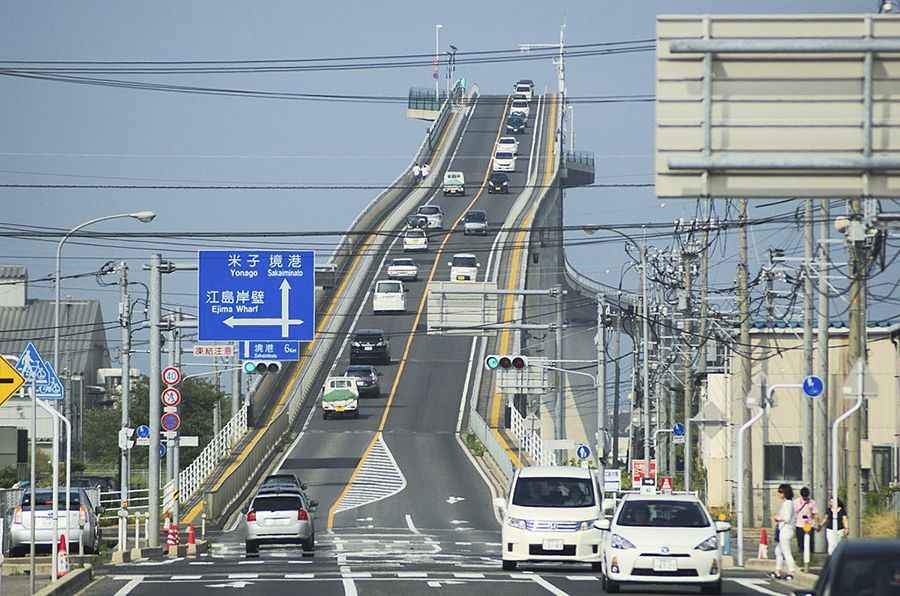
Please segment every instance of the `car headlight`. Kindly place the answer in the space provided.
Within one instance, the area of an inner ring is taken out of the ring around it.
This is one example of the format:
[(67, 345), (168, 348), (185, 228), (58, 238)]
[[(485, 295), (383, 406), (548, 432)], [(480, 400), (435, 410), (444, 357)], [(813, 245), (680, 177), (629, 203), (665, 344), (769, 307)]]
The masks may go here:
[(353, 341), (351, 345), (353, 346), (351, 347), (361, 347), (361, 342), (355, 341)]
[(714, 535), (708, 538), (696, 546), (694, 550), (707, 551), (711, 551), (719, 549), (718, 537)]
[(617, 534), (612, 534), (609, 543), (610, 547), (617, 549), (632, 549), (637, 548), (631, 542), (621, 536)]
[(525, 519), (510, 517), (506, 521), (507, 525), (511, 527), (524, 530), (526, 528), (527, 524)]
[(578, 523), (577, 530), (581, 531), (593, 529), (593, 526), (596, 521), (595, 519), (590, 519), (588, 520), (582, 521)]

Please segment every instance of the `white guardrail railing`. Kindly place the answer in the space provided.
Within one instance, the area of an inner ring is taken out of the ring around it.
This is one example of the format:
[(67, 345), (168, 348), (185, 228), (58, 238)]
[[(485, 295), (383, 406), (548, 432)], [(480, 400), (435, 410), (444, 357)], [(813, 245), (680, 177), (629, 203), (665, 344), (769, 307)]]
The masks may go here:
[(515, 407), (510, 407), (510, 416), (511, 422), (510, 429), (510, 433), (515, 437), (519, 444), (519, 448), (527, 454), (531, 459), (539, 465), (551, 466), (556, 464), (556, 456), (553, 450), (543, 450), (543, 443), (540, 431), (532, 428), (536, 422), (539, 426), (540, 422), (536, 418), (532, 419), (523, 417)]

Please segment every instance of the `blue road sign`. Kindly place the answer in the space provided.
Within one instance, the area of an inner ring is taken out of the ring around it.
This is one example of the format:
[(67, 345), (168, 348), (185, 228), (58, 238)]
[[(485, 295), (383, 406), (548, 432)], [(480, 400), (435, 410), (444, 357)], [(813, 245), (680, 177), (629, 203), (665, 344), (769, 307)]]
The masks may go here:
[(45, 360), (30, 341), (20, 356), (15, 368), (26, 379), (26, 384), (33, 384), (35, 388), (35, 394), (37, 398), (47, 400), (64, 400), (64, 391), (63, 386), (52, 365)]
[(312, 341), (315, 331), (315, 252), (309, 250), (287, 251), (199, 251), (198, 341), (287, 341)]
[(162, 442), (161, 442), (159, 446), (159, 450), (160, 458), (164, 458), (166, 456), (167, 452), (167, 448), (166, 443)]
[(299, 361), (299, 342), (268, 341), (244, 341), (242, 345), (241, 354), (241, 360), (266, 360)]
[(590, 447), (584, 444), (580, 444), (576, 450), (576, 454), (579, 459), (583, 461), (589, 459), (591, 455), (591, 451)]
[(685, 436), (685, 426), (681, 423), (674, 423), (672, 430), (672, 434), (676, 436)]
[(151, 428), (147, 425), (141, 425), (136, 428), (136, 434), (138, 438), (150, 438)]
[(820, 377), (813, 375), (804, 378), (802, 386), (803, 386), (803, 390), (806, 396), (813, 398), (819, 397), (824, 392), (824, 382)]

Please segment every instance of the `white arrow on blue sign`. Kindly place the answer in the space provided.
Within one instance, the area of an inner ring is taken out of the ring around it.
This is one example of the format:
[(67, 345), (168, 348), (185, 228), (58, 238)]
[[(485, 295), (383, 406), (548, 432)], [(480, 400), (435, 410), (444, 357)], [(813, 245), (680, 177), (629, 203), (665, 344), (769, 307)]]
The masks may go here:
[(805, 395), (811, 398), (819, 397), (824, 392), (824, 382), (820, 377), (813, 375), (804, 378), (803, 384), (802, 385)]
[(150, 438), (151, 428), (147, 425), (141, 425), (136, 428), (136, 433), (139, 438)]
[(292, 361), (298, 361), (300, 347), (298, 342), (294, 341), (289, 342), (279, 341), (244, 341), (243, 344), (241, 354), (243, 360), (269, 360)]
[(672, 430), (672, 434), (676, 436), (685, 436), (685, 426), (681, 423), (674, 423)]
[(584, 444), (580, 444), (576, 450), (576, 454), (579, 459), (583, 461), (589, 459), (591, 455), (591, 451), (590, 447)]
[(166, 456), (167, 452), (167, 447), (165, 443), (161, 442), (159, 446), (159, 452), (160, 458), (164, 458)]
[(261, 251), (199, 251), (198, 340), (203, 341), (275, 340), (312, 341), (315, 331), (315, 252), (308, 250), (286, 251)]
[(49, 400), (64, 400), (64, 391), (63, 386), (53, 367), (49, 362), (45, 361), (33, 344), (29, 342), (16, 364), (15, 368), (25, 379), (27, 384), (33, 384), (35, 389), (35, 396), (40, 399)]

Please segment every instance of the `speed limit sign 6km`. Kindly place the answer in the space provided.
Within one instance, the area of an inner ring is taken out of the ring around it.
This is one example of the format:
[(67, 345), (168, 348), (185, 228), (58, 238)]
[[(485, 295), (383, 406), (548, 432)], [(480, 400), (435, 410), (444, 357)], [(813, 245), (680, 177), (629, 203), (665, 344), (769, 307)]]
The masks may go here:
[(181, 392), (176, 388), (172, 387), (168, 387), (162, 391), (161, 395), (161, 399), (162, 403), (166, 406), (175, 406), (179, 405), (182, 399)]
[(163, 382), (168, 385), (177, 385), (182, 380), (182, 376), (181, 372), (178, 368), (174, 367), (167, 367), (162, 371), (161, 375)]

